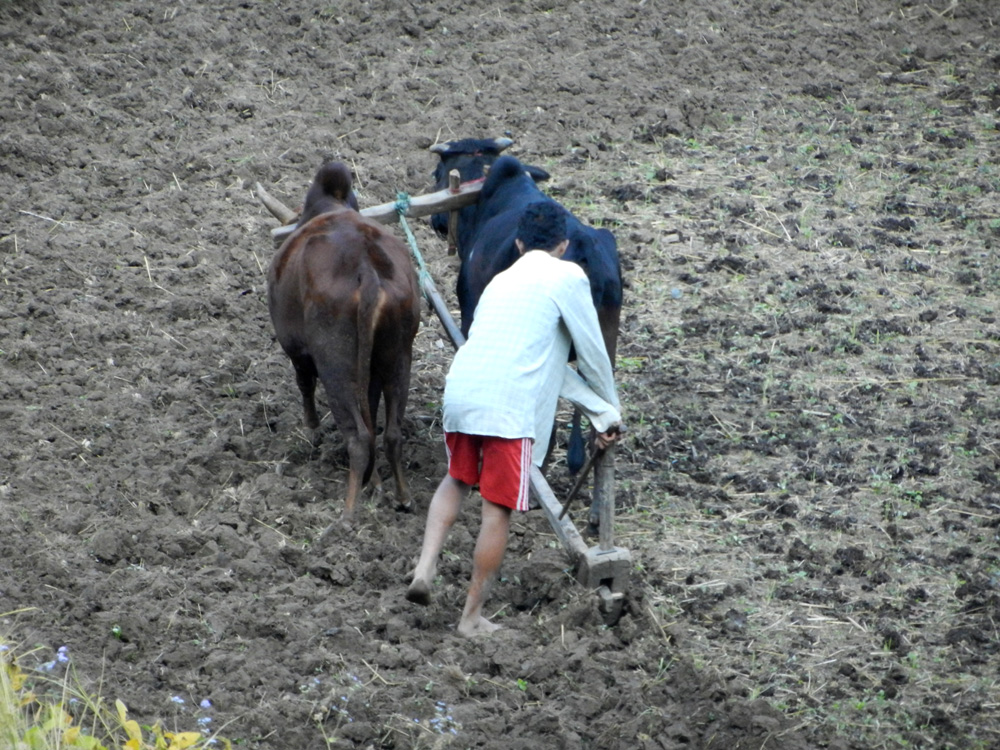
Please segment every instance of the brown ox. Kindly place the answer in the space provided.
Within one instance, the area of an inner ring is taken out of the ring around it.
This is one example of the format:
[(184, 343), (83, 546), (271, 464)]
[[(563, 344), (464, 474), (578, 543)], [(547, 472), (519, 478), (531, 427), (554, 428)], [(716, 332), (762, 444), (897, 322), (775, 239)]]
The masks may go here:
[(303, 401), (305, 424), (314, 430), (319, 424), (314, 397), (317, 378), (323, 383), (334, 420), (345, 438), (349, 457), (349, 476), (344, 518), (351, 519), (361, 487), (369, 480), (374, 466), (375, 438), (374, 421), (382, 395), (385, 399), (384, 448), (395, 479), (398, 505), (407, 510), (412, 506), (401, 463), (402, 419), (407, 400), (413, 344), (420, 316), (417, 282), (406, 245), (379, 225), (357, 213), (349, 168), (337, 162), (321, 166), (306, 196), (301, 219), (272, 262), (268, 276), (268, 304), (277, 339), (292, 362)]

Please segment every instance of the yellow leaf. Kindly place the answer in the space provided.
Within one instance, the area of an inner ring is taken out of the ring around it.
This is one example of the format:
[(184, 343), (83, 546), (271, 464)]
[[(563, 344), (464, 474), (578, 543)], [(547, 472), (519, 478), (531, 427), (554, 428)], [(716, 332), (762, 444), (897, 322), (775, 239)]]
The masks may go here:
[(8, 669), (10, 679), (12, 688), (16, 691), (20, 691), (23, 686), (26, 676), (16, 665), (12, 665)]
[(123, 728), (129, 738), (137, 743), (137, 747), (141, 743), (142, 735), (140, 725), (135, 720), (128, 720), (123, 723)]
[(140, 741), (134, 738), (129, 740), (122, 746), (123, 750), (140, 750)]
[(160, 724), (156, 723), (151, 729), (153, 736), (155, 750), (168, 750), (167, 743), (167, 739), (165, 738), (165, 734)]
[(168, 750), (187, 750), (197, 744), (201, 736), (199, 732), (185, 732), (167, 736), (172, 740)]
[(65, 744), (72, 745), (77, 744), (80, 733), (80, 727), (71, 726), (63, 732), (63, 741)]
[(127, 720), (127, 710), (125, 705), (120, 699), (116, 699), (115, 703), (117, 711), (120, 724), (124, 725)]

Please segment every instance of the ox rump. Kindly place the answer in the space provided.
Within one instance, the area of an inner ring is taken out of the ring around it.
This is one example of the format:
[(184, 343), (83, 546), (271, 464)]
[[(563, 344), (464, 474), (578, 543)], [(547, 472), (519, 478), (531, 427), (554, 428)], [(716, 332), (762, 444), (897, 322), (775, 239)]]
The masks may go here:
[(420, 321), (418, 285), (406, 245), (381, 225), (358, 214), (349, 168), (340, 163), (327, 163), (319, 169), (307, 194), (299, 223), (272, 260), (268, 275), (268, 303), (276, 338), (292, 362), (303, 403), (305, 425), (313, 430), (320, 424), (314, 398), (317, 380), (322, 381), (333, 418), (347, 445), (349, 473), (343, 518), (350, 521), (361, 489), (371, 476), (375, 457), (375, 420), (381, 398), (385, 399), (384, 449), (395, 480), (396, 500), (401, 509), (413, 507), (402, 467), (402, 421), (408, 395), (413, 343)]

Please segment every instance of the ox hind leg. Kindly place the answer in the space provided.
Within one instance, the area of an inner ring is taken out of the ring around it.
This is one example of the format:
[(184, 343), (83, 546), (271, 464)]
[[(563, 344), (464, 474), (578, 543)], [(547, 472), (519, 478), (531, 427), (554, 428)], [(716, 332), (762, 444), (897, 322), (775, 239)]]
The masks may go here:
[(356, 363), (353, 357), (348, 360), (340, 360), (331, 353), (337, 351), (337, 347), (331, 345), (317, 361), (318, 376), (325, 388), (330, 409), (338, 429), (345, 441), (349, 460), (349, 472), (343, 519), (349, 523), (353, 518), (357, 500), (364, 485), (370, 477), (374, 462), (374, 435), (362, 416), (356, 379)]
[(289, 354), (296, 376), (296, 381), (302, 397), (304, 423), (309, 430), (314, 430), (318, 427), (320, 422), (315, 403), (315, 392), (317, 380), (317, 369), (312, 357), (305, 353)]
[(406, 407), (409, 388), (411, 357), (410, 347), (406, 347), (406, 351), (393, 362), (386, 364), (385, 377), (377, 379), (375, 371), (372, 375), (372, 386), (369, 393), (373, 397), (371, 414), (376, 414), (380, 394), (385, 396), (385, 425), (383, 435), (383, 446), (394, 480), (396, 492), (397, 510), (411, 512), (413, 508), (412, 499), (403, 467), (403, 443), (402, 422)]

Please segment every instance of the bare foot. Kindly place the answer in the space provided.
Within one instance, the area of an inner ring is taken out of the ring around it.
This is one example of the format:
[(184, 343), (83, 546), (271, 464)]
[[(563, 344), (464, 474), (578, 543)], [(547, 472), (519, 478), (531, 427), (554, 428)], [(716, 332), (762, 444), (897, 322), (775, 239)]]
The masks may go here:
[(503, 629), (501, 625), (493, 623), (481, 616), (479, 616), (468, 621), (463, 619), (458, 625), (457, 631), (462, 635), (468, 638), (474, 638), (480, 636), (488, 635), (498, 630)]
[(411, 602), (424, 606), (430, 605), (431, 600), (431, 594), (429, 584), (423, 580), (415, 578), (408, 588), (406, 595), (406, 599)]

